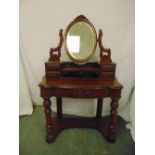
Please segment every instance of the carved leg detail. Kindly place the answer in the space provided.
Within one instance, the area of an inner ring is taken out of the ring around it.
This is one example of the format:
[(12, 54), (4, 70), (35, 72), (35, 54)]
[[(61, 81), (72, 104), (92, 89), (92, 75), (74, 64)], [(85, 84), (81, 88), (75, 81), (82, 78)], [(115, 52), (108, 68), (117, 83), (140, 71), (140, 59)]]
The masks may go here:
[(47, 133), (46, 140), (49, 144), (51, 142), (52, 138), (52, 122), (51, 111), (51, 107), (50, 109), (51, 105), (51, 102), (49, 97), (45, 97), (43, 98), (44, 100), (43, 104), (45, 109), (46, 110), (44, 110), (46, 118), (46, 127)]
[(110, 122), (108, 136), (107, 138), (109, 142), (115, 142), (115, 129), (117, 114), (118, 102), (119, 98), (112, 98), (111, 106), (111, 110), (110, 113), (111, 111), (110, 118)]

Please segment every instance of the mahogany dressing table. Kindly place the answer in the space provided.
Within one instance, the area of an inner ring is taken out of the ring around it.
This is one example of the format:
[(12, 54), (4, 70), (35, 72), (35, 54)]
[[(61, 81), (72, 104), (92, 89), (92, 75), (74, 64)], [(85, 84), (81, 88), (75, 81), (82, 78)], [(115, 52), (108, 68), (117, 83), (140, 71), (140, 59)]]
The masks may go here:
[[(111, 57), (111, 50), (103, 47), (102, 40), (102, 30), (99, 30), (98, 38), (95, 29), (91, 22), (84, 16), (80, 15), (71, 22), (67, 28), (64, 35), (62, 28), (59, 33), (60, 39), (59, 45), (55, 48), (50, 48), (50, 56), (49, 60), (45, 64), (45, 68), (46, 74), (39, 85), (40, 89), (41, 96), (44, 100), (43, 104), (45, 109), (46, 123), (46, 128), (47, 132), (46, 141), (49, 143), (53, 142), (61, 131), (66, 128), (79, 128), (84, 127), (97, 129), (110, 143), (115, 142), (115, 131), (118, 103), (118, 101), (121, 96), (121, 91), (123, 87), (118, 81), (115, 77), (116, 64), (112, 62)], [(62, 106), (62, 97), (72, 98), (87, 99), (93, 99), (97, 98), (97, 102), (96, 117), (63, 117)], [(111, 108), (109, 117), (102, 117), (102, 106), (103, 98), (111, 97)], [(97, 43), (98, 43), (100, 50), (100, 62), (88, 62), (95, 52)], [(57, 117), (53, 117), (51, 114), (51, 97), (56, 97), (57, 105)], [(61, 62), (61, 49), (64, 44), (67, 55), (71, 58), (72, 62)]]

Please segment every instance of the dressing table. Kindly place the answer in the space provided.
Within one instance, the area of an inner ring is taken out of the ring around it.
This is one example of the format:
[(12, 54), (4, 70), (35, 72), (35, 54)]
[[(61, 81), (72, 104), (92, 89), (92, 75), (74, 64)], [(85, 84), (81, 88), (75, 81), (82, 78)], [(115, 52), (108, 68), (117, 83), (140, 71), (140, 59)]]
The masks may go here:
[[(104, 47), (102, 43), (102, 30), (99, 30), (99, 35), (97, 36), (96, 30), (91, 22), (84, 16), (80, 15), (71, 22), (68, 26), (65, 32), (61, 29), (59, 33), (60, 40), (59, 45), (55, 48), (50, 48), (50, 55), (49, 59), (45, 64), (45, 75), (39, 85), (41, 97), (44, 99), (43, 103), (45, 111), (46, 121), (46, 129), (47, 133), (46, 140), (49, 143), (53, 142), (62, 130), (68, 128), (81, 128), (81, 127), (97, 129), (105, 138), (109, 142), (115, 142), (116, 137), (115, 132), (118, 103), (118, 101), (121, 96), (121, 91), (123, 87), (115, 77), (116, 64), (112, 62), (111, 57), (111, 50)], [(97, 99), (96, 117), (63, 117), (63, 111), (62, 98), (66, 98), (91, 99)], [(102, 108), (103, 98), (107, 97), (111, 98), (111, 105), (110, 116), (106, 117), (102, 117)], [(57, 117), (53, 117), (51, 113), (51, 97), (56, 97), (57, 107)], [(100, 50), (100, 58), (99, 62), (88, 62), (93, 56), (96, 49), (97, 43)], [(61, 62), (61, 49), (63, 45), (68, 56), (71, 60), (71, 62)]]

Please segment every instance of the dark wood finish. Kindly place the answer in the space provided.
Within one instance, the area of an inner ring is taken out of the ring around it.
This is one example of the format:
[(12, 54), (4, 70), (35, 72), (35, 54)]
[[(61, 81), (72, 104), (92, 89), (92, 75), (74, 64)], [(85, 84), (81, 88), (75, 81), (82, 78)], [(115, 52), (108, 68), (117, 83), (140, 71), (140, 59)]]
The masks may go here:
[(59, 45), (55, 48), (51, 48), (50, 51), (50, 56), (49, 61), (53, 63), (59, 63), (60, 62), (61, 52), (62, 45), (64, 40), (63, 35), (63, 31), (64, 30), (60, 29), (59, 34), (60, 40)]
[[(73, 78), (47, 78), (45, 76), (40, 84), (41, 96), (45, 99), (44, 103), (46, 118), (47, 137), (46, 140), (48, 143), (53, 142), (60, 131), (66, 128), (75, 127), (91, 127), (96, 129), (100, 131), (105, 138), (110, 142), (115, 142), (115, 133), (116, 115), (116, 111), (118, 104), (118, 100), (121, 96), (121, 92), (122, 86), (117, 80), (111, 80), (103, 81), (102, 79), (98, 78), (83, 78), (77, 79), (73, 77)], [(77, 119), (70, 118), (66, 120), (66, 119), (62, 117), (62, 97), (75, 98), (85, 98), (87, 99), (98, 98), (96, 117), (94, 118), (85, 119), (81, 118)], [(102, 108), (102, 101), (104, 97), (110, 97), (112, 98), (110, 119), (109, 123), (104, 124), (104, 120), (101, 116)], [(53, 119), (50, 115), (50, 102), (49, 98), (51, 97), (53, 96), (57, 97), (57, 115), (58, 119), (54, 118)], [(53, 124), (53, 120), (55, 120), (55, 124)], [(95, 122), (96, 118), (98, 121)], [(96, 122), (100, 122), (99, 124)], [(107, 130), (107, 126), (109, 127)], [(45, 105), (46, 102), (46, 107)]]
[(62, 130), (69, 128), (92, 128), (98, 130), (104, 138), (107, 138), (109, 122), (109, 117), (100, 118), (100, 119), (84, 117), (73, 117), (75, 118), (71, 117), (59, 118), (52, 117), (53, 128), (52, 129), (53, 136), (50, 142), (48, 141), (46, 142), (50, 143), (54, 142), (56, 138)]
[(58, 97), (56, 98), (57, 104), (56, 102), (57, 106), (57, 116), (58, 118), (62, 118), (62, 98)]
[[(97, 41), (99, 45), (100, 51), (100, 62), (90, 62), (83, 64), (78, 65), (72, 62), (60, 62), (62, 43), (63, 45), (64, 38), (62, 28), (59, 33), (60, 39), (59, 45), (55, 48), (50, 48), (50, 56), (49, 60), (45, 64), (45, 69), (46, 73), (39, 85), (40, 87), (40, 94), (44, 101), (43, 104), (45, 109), (46, 123), (47, 134), (46, 141), (49, 143), (53, 142), (57, 136), (62, 130), (66, 128), (77, 127), (88, 127), (96, 129), (101, 132), (102, 135), (110, 142), (115, 142), (116, 136), (115, 130), (116, 126), (116, 117), (117, 113), (118, 101), (121, 96), (121, 91), (123, 87), (118, 81), (115, 77), (116, 64), (112, 62), (111, 57), (111, 50), (103, 47), (102, 40), (102, 36), (103, 34), (101, 30), (99, 30), (99, 35)], [(97, 98), (98, 99), (96, 111), (96, 116), (91, 118), (80, 117), (74, 118), (64, 118), (62, 115), (62, 97), (72, 98), (91, 99)], [(108, 97), (112, 99), (111, 106), (110, 117), (102, 117), (102, 110), (103, 98), (105, 98)], [(50, 108), (51, 104), (50, 97), (56, 97), (57, 103), (57, 119), (51, 115), (51, 110)], [(87, 18), (81, 15), (76, 18), (76, 21), (83, 19), (86, 22)]]
[(110, 118), (110, 123), (109, 127), (108, 140), (110, 142), (115, 142), (115, 136), (116, 138), (115, 133), (116, 119), (118, 117), (116, 117), (118, 105), (118, 102), (119, 98), (113, 97), (112, 96), (111, 109), (110, 113), (111, 111)]
[(77, 16), (74, 20), (74, 22), (84, 20), (84, 21), (88, 21), (91, 22), (88, 20), (89, 19), (84, 16), (84, 15), (81, 15)]
[(103, 98), (99, 98), (97, 104), (96, 117), (97, 118), (101, 118), (102, 114), (102, 108), (103, 102)]
[(46, 77), (52, 77), (50, 78), (61, 77), (93, 77), (97, 78), (96, 77), (102, 78), (103, 80), (108, 79), (115, 79), (115, 68), (116, 64), (112, 63), (110, 64), (106, 64), (92, 63), (94, 62), (84, 64), (82, 65), (78, 65), (72, 62), (54, 63), (46, 62), (45, 65), (46, 73)]
[(52, 121), (51, 114), (51, 110), (50, 105), (51, 107), (51, 102), (49, 97), (43, 97), (44, 101), (43, 104), (45, 109), (46, 123), (46, 127), (47, 133), (46, 140), (48, 143), (51, 142), (52, 138), (53, 138), (52, 127)]
[(102, 38), (103, 34), (102, 30), (99, 30), (98, 42), (100, 50), (100, 63), (103, 64), (111, 64), (112, 63), (111, 56), (111, 50), (109, 48), (105, 48), (102, 43)]

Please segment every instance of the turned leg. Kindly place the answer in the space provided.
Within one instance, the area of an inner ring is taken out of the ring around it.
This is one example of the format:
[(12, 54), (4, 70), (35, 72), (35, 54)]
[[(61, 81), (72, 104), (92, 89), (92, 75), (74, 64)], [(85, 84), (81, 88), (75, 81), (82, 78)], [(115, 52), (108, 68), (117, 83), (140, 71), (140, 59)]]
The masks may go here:
[(113, 97), (112, 100), (111, 105), (110, 122), (109, 126), (108, 137), (107, 136), (108, 141), (112, 143), (115, 142), (115, 129), (117, 114), (118, 102), (119, 98), (117, 98)]
[(57, 116), (58, 118), (62, 118), (62, 98), (58, 97), (56, 98), (57, 102)]
[(51, 105), (51, 102), (49, 97), (45, 97), (43, 98), (44, 100), (43, 104), (45, 109), (46, 110), (44, 110), (46, 118), (46, 127), (47, 133), (46, 140), (49, 144), (52, 140), (52, 122), (51, 111), (51, 107), (50, 109)]
[(101, 118), (102, 112), (102, 110), (103, 98), (99, 98), (97, 102), (96, 116), (96, 118)]

